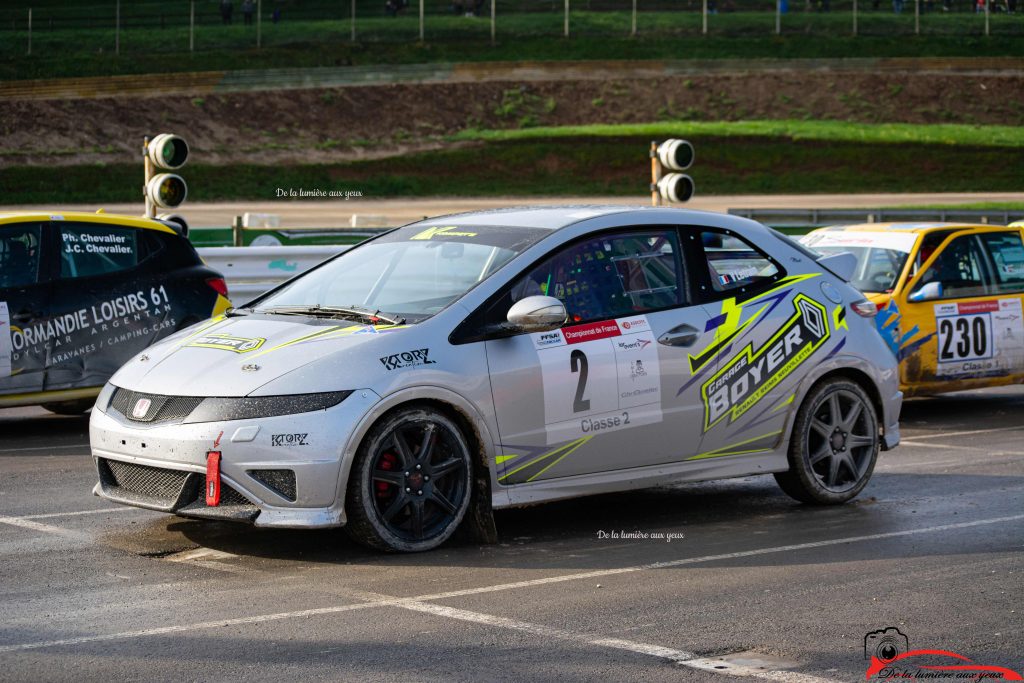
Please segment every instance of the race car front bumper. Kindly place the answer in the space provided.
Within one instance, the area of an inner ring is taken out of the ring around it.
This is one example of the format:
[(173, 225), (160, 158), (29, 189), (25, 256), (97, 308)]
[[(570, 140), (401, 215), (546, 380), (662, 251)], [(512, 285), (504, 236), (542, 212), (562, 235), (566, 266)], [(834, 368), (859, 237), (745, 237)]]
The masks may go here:
[[(344, 484), (341, 480), (343, 459), (351, 433), (379, 398), (370, 390), (353, 391), (343, 402), (325, 410), (265, 418), (188, 424), (178, 423), (153, 425), (134, 423), (115, 411), (93, 411), (90, 423), (90, 443), (99, 478), (93, 493), (114, 502), (191, 517), (250, 522), (258, 526), (306, 528), (332, 527), (344, 524)], [(212, 451), (220, 453), (219, 465), (220, 504), (206, 505), (207, 456)]]

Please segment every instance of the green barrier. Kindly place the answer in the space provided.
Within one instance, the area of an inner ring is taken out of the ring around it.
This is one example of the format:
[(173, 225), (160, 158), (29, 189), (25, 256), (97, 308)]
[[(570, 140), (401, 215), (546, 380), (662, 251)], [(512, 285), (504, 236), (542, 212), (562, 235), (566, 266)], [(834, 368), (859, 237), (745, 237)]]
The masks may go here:
[(217, 227), (213, 228), (194, 228), (189, 231), (189, 238), (194, 247), (256, 246), (308, 246), (349, 245), (357, 243), (391, 228), (341, 229), (318, 228), (304, 229), (242, 229), (241, 234), (241, 245), (236, 244), (233, 238), (233, 229), (229, 227)]

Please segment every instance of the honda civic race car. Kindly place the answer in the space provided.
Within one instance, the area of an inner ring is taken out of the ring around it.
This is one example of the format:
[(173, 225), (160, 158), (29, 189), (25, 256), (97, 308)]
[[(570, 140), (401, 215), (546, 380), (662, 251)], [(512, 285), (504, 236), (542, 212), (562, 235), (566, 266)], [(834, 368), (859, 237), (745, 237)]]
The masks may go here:
[(753, 221), (711, 213), (655, 208), (578, 207), (503, 210), (425, 220), (368, 240), (242, 307), (162, 341), (125, 365), (104, 388), (91, 417), (90, 440), (100, 479), (93, 492), (112, 501), (193, 517), (248, 521), (266, 527), (328, 527), (342, 525), (363, 544), (389, 551), (424, 551), (446, 541), (467, 515), (476, 529), (493, 531), (490, 509), (647, 486), (772, 472), (785, 492), (803, 502), (844, 503), (864, 489), (880, 451), (897, 445), (900, 404), (895, 361), (870, 319), (876, 309), (840, 275), (853, 264), (849, 255), (822, 258)]
[(800, 238), (805, 245), (824, 255), (850, 252), (858, 259), (852, 282), (879, 306), (876, 323), (899, 362), (902, 389), (908, 395), (931, 394), (1024, 382), (1024, 245), (1021, 227), (935, 223), (844, 225), (816, 230)]
[(105, 383), (122, 364), (151, 343), (227, 309), (230, 305), (223, 276), (204, 265), (193, 247), (175, 224), (143, 218), (96, 213), (22, 214), (0, 214), (0, 407), (41, 404), (55, 413), (74, 414), (86, 412)]

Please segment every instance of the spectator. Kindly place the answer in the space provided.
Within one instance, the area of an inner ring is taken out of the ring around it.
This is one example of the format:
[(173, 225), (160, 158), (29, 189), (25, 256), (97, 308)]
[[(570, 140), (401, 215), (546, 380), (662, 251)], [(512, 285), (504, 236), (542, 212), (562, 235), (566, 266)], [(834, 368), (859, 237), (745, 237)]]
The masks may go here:
[(894, 13), (898, 14), (902, 13), (904, 2), (904, 0), (893, 0), (893, 9)]
[(223, 24), (228, 25), (232, 23), (233, 5), (232, 0), (221, 0), (220, 5), (220, 11)]
[(243, 0), (242, 5), (242, 9), (245, 25), (252, 25), (253, 13), (255, 8), (255, 4), (254, 0)]
[(272, 13), (272, 23), (275, 24), (279, 23), (281, 16), (281, 11), (279, 7), (275, 7)]

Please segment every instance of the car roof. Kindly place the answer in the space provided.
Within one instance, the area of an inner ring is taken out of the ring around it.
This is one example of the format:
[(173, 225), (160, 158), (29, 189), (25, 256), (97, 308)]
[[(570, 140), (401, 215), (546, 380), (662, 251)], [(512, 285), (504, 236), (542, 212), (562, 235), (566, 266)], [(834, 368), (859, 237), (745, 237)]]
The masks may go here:
[(878, 232), (895, 231), (925, 233), (940, 230), (961, 230), (979, 228), (1005, 228), (1005, 226), (990, 224), (979, 224), (944, 222), (891, 222), (887, 223), (874, 223), (828, 226), (820, 230), (836, 231)]
[(0, 212), (0, 225), (28, 222), (57, 221), (64, 221), (109, 224), (125, 227), (148, 229), (166, 233), (177, 234), (174, 230), (158, 221), (144, 217), (102, 213), (76, 212), (54, 212), (50, 213), (38, 212)]
[(656, 212), (660, 214), (657, 218), (650, 216), (655, 221), (663, 221), (668, 214), (675, 221), (686, 222), (688, 218), (700, 225), (707, 224), (707, 218), (712, 217), (717, 221), (738, 222), (751, 226), (760, 225), (748, 220), (719, 213), (683, 209), (630, 205), (565, 205), (561, 206), (521, 206), (452, 214), (428, 218), (414, 224), (418, 226), (437, 225), (478, 226), (489, 225), (493, 226), (548, 229), (554, 231), (587, 220), (604, 216), (638, 214)]

